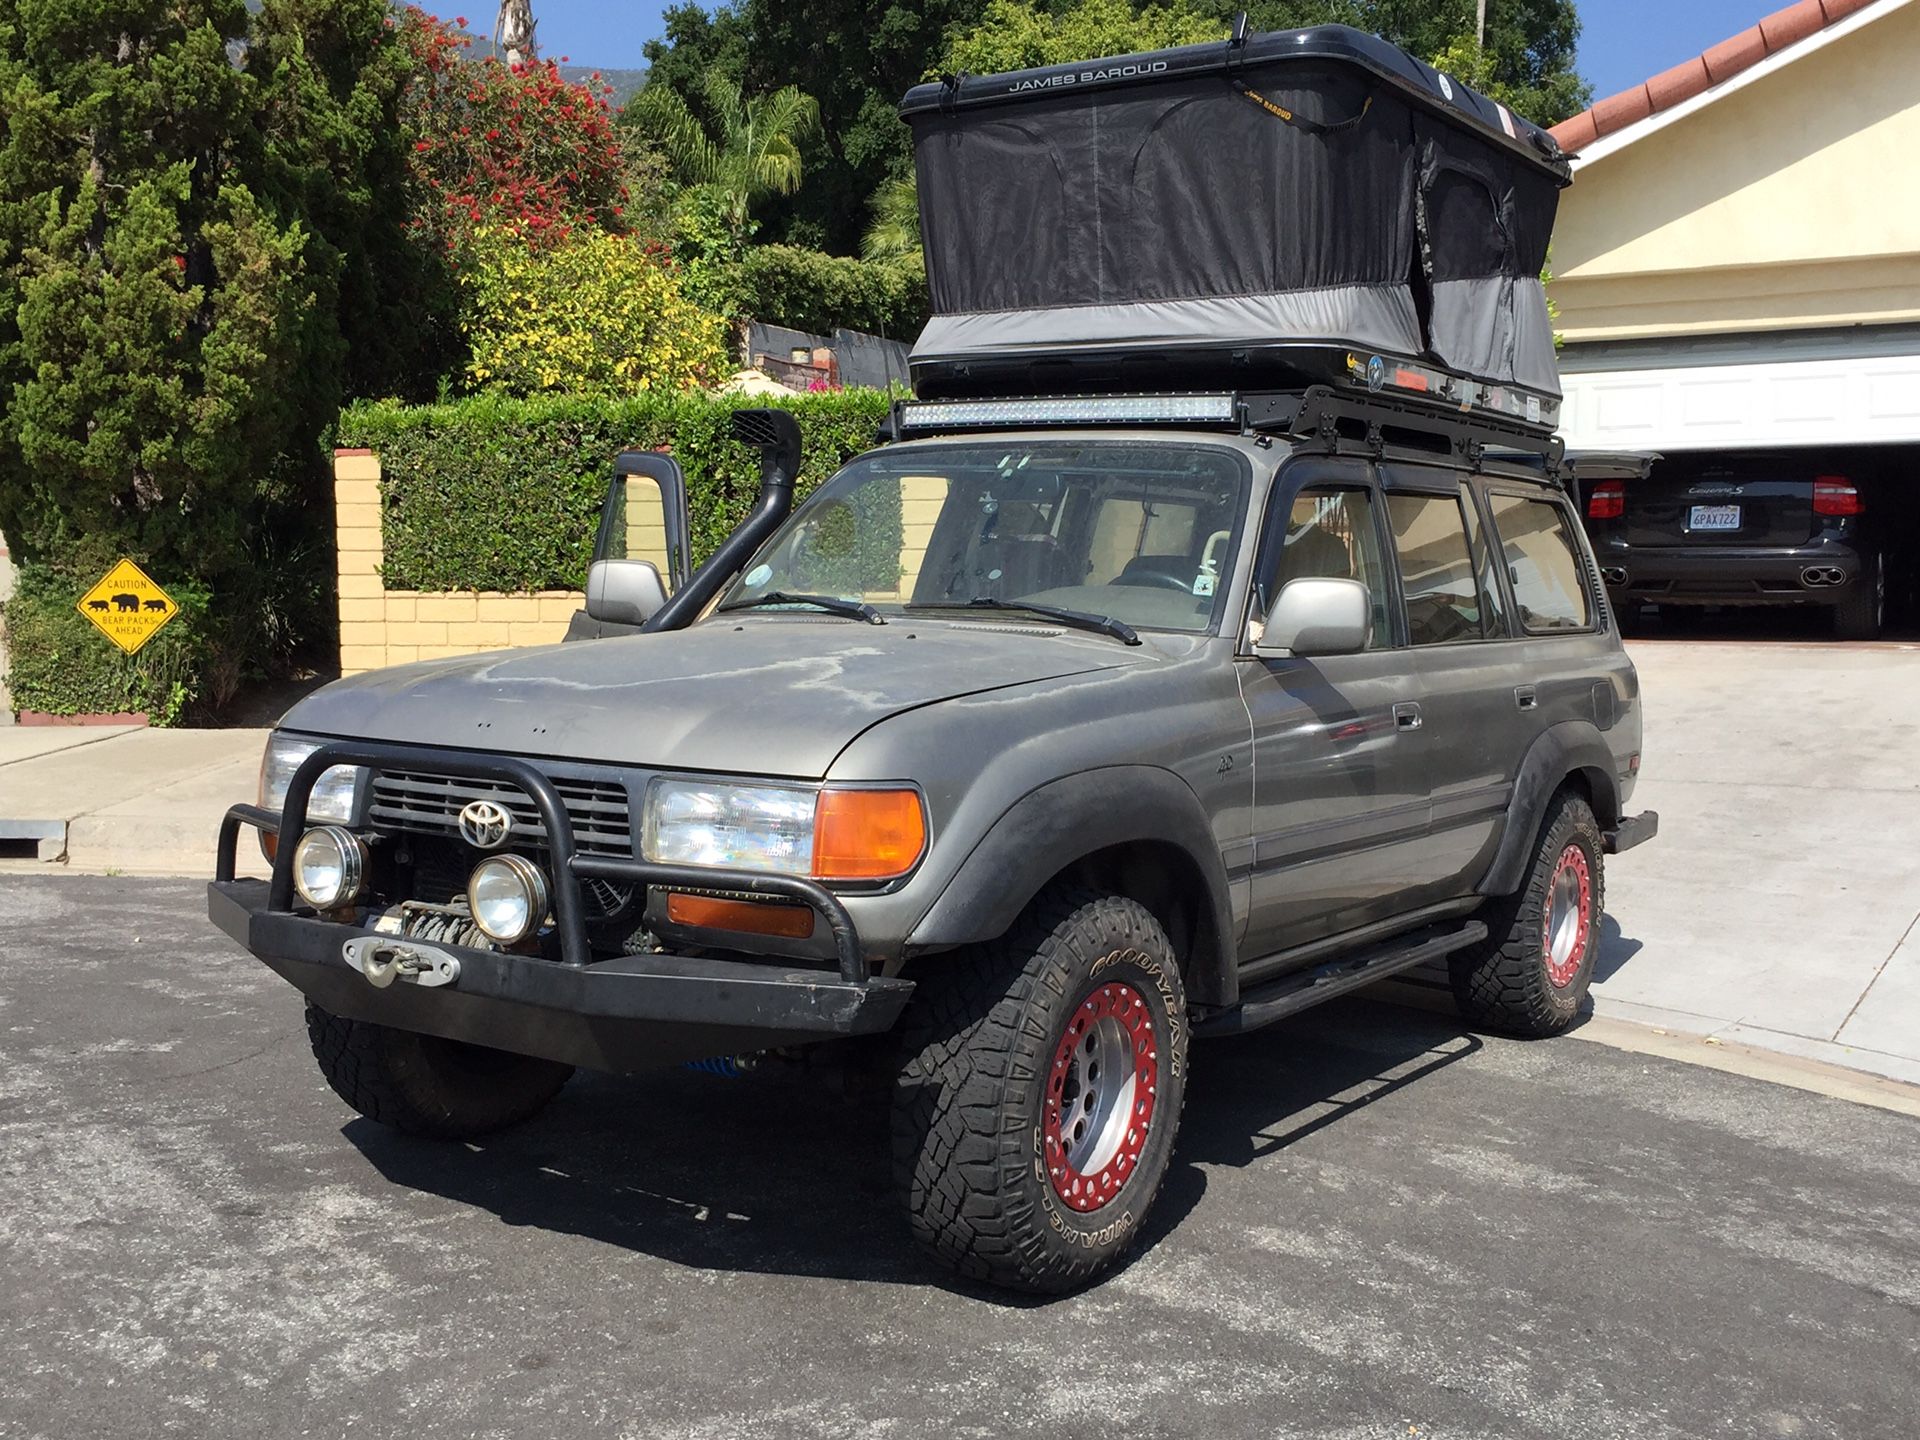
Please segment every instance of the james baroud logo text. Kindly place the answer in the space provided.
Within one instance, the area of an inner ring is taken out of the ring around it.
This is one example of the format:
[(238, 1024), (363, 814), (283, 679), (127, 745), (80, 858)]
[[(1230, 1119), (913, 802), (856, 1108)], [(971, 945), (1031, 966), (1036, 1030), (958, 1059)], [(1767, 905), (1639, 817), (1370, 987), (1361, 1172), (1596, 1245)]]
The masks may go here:
[(1146, 76), (1166, 71), (1169, 62), (1153, 61), (1071, 72), (1063, 72), (1020, 80), (1009, 86), (1009, 93), (1013, 93), (1083, 84), (1102, 83)]

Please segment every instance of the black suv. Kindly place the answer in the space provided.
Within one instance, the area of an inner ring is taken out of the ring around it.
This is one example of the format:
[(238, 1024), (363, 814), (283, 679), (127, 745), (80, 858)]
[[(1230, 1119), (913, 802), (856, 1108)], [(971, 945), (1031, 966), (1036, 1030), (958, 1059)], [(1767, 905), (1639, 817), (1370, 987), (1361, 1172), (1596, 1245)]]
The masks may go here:
[(1632, 625), (1642, 604), (1660, 605), (1663, 618), (1676, 618), (1671, 607), (1813, 605), (1830, 609), (1836, 639), (1873, 640), (1881, 633), (1887, 604), (1887, 528), (1863, 496), (1859, 477), (1793, 454), (1714, 455), (1673, 458), (1647, 457), (1634, 468), (1620, 464), (1598, 474), (1584, 465), (1586, 522), (1610, 597), (1624, 627)]

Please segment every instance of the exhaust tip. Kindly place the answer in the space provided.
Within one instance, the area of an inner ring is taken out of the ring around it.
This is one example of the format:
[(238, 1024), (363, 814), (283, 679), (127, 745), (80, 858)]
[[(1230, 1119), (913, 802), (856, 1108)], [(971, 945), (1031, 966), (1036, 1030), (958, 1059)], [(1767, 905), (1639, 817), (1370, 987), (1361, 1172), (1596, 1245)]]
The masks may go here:
[(1838, 566), (1814, 566), (1805, 568), (1801, 575), (1802, 584), (1807, 588), (1830, 588), (1843, 585), (1847, 578), (1845, 571)]
[(1607, 585), (1617, 587), (1625, 586), (1628, 580), (1628, 572), (1622, 567), (1604, 567), (1601, 571), (1602, 579)]

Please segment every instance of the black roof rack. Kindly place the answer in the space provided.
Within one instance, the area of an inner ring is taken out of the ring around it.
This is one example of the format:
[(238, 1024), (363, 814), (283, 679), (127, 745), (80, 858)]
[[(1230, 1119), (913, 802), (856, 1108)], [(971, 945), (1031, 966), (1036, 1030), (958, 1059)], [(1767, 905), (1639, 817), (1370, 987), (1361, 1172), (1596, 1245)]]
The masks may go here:
[(1027, 396), (927, 401), (897, 400), (879, 435), (883, 441), (1031, 428), (1169, 427), (1282, 437), (1325, 452), (1431, 460), (1440, 457), (1478, 467), (1486, 463), (1507, 464), (1558, 481), (1566, 452), (1562, 439), (1500, 414), (1407, 397), (1349, 393), (1324, 384), (1295, 390)]

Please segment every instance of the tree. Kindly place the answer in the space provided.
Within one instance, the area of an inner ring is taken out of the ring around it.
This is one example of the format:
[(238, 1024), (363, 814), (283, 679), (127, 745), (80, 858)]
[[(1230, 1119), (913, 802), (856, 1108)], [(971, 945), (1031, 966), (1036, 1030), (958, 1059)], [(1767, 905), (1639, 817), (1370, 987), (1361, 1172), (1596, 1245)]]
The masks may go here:
[(927, 77), (960, 72), (988, 74), (1157, 49), (1224, 38), (1228, 31), (1218, 18), (1194, 7), (1188, 0), (1137, 9), (1127, 0), (1075, 0), (1059, 10), (1028, 0), (990, 0), (977, 23), (952, 34), (937, 66)]
[(517, 234), (485, 230), (474, 237), (460, 281), (467, 298), (462, 321), (472, 350), (466, 373), (476, 387), (522, 395), (546, 391), (615, 396), (651, 390), (684, 389), (717, 382), (725, 373), (724, 325), (719, 317), (690, 304), (666, 261), (630, 237), (588, 232), (534, 252)]
[(1473, 55), (1473, 66), (1462, 78), (1522, 116), (1544, 126), (1556, 124), (1583, 110), (1591, 98), (1591, 89), (1575, 69), (1580, 24), (1574, 0), (1490, 0), (1485, 47), (1474, 47), (1475, 9), (1473, 0), (1450, 0), (1442, 5), (1431, 0), (1374, 0), (1383, 29), (1417, 54), (1434, 60), (1461, 63)]
[(883, 182), (872, 199), (870, 223), (863, 237), (862, 257), (870, 262), (924, 265), (916, 181), (912, 174)]
[(469, 237), (481, 230), (506, 230), (533, 244), (558, 243), (582, 228), (625, 230), (628, 162), (605, 97), (612, 87), (566, 81), (552, 60), (510, 66), (490, 57), (476, 62), (466, 56), (471, 40), (416, 8), (408, 12), (403, 32), (416, 65), (403, 119), (410, 133), (414, 178), (420, 189), (413, 220), (417, 231), (456, 257)]
[(821, 118), (820, 130), (802, 149), (808, 182), (799, 193), (764, 206), (765, 231), (787, 241), (851, 255), (859, 250), (867, 202), (881, 183), (904, 173), (910, 161), (907, 129), (896, 114), (900, 98), (922, 77), (944, 45), (948, 28), (971, 21), (982, 10), (982, 0), (740, 0), (738, 12), (748, 36), (745, 78), (750, 88), (765, 90), (792, 83), (817, 99)]
[(406, 369), (405, 289), (412, 281), (398, 224), (406, 172), (392, 129), (410, 65), (382, 0), (265, 0), (253, 14), (241, 0), (102, 5), (85, 0), (0, 0), (0, 500), (0, 522), (30, 575), (23, 596), (70, 596), (119, 554), (130, 554), (191, 604), (170, 647), (169, 680), (129, 664), (114, 682), (113, 700), (139, 694), (143, 674), (163, 688), (140, 698), (158, 714), (178, 713), (181, 684), (217, 704), (248, 664), (326, 620), (313, 612), (327, 565), (312, 521), (325, 513), (325, 472), (317, 442), (350, 382)]
[(643, 122), (656, 134), (684, 184), (710, 190), (720, 198), (726, 218), (737, 233), (746, 234), (753, 202), (770, 195), (790, 195), (799, 189), (803, 171), (800, 142), (819, 129), (819, 109), (814, 100), (792, 84), (770, 94), (746, 95), (741, 83), (715, 67), (702, 78), (701, 93), (713, 122), (709, 130), (676, 91), (650, 85), (638, 101)]
[(1464, 61), (1475, 52), (1476, 0), (1255, 0), (1238, 7), (1233, 0), (1207, 0), (1216, 15), (1225, 20), (1234, 8), (1245, 8), (1257, 29), (1282, 29), (1321, 23), (1343, 23), (1376, 33), (1449, 70), (1534, 122), (1549, 126), (1579, 112), (1590, 101), (1590, 89), (1576, 71), (1576, 51), (1580, 25), (1575, 0), (1489, 0), (1485, 45), (1469, 74)]

